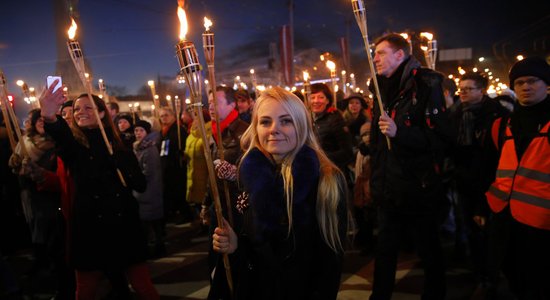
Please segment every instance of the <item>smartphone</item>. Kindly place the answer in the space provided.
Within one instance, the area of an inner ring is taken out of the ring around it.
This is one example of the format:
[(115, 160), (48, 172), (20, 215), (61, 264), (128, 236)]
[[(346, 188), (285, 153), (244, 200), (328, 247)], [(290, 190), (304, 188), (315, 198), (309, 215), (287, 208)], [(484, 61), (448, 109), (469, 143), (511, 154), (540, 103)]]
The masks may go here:
[(54, 92), (58, 89), (62, 87), (62, 78), (59, 76), (47, 76), (47, 88), (50, 88), (53, 83), (57, 78), (58, 80), (58, 82), (53, 91)]

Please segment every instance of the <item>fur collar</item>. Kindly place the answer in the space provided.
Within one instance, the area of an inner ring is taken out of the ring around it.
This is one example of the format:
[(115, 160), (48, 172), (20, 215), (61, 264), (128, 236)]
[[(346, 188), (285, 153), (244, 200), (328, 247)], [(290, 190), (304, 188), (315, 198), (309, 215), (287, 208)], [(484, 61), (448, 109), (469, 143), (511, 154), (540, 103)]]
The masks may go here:
[[(280, 167), (276, 165), (258, 149), (254, 147), (244, 158), (240, 167), (240, 180), (243, 189), (249, 196), (249, 200), (253, 213), (256, 226), (256, 238), (261, 240), (265, 231), (274, 232), (286, 232), (288, 224), (286, 220), (286, 204), (284, 194), (283, 180), (280, 171)], [(309, 223), (315, 218), (314, 212), (315, 198), (311, 196), (316, 194), (320, 169), (318, 159), (314, 150), (307, 146), (303, 146), (296, 156), (292, 164), (293, 184), (293, 214), (294, 224)]]

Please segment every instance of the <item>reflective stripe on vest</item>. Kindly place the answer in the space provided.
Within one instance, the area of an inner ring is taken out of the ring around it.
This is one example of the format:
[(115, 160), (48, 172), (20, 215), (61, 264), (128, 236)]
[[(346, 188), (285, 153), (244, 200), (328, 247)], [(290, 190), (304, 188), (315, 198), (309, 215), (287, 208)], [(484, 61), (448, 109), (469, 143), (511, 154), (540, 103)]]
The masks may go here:
[[(550, 121), (541, 129), (539, 136), (533, 138), (518, 164), (514, 140), (510, 139), (505, 140), (503, 145), (498, 167), (496, 179), (489, 189), (486, 194), (492, 212), (499, 212), (507, 206), (509, 201), (511, 214), (516, 220), (527, 225), (543, 229), (550, 230), (550, 160), (548, 156), (550, 152), (550, 144), (546, 135), (550, 127)], [(493, 125), (493, 138), (497, 135), (494, 131), (499, 129), (496, 121)], [(512, 136), (510, 129), (506, 126), (506, 136)]]

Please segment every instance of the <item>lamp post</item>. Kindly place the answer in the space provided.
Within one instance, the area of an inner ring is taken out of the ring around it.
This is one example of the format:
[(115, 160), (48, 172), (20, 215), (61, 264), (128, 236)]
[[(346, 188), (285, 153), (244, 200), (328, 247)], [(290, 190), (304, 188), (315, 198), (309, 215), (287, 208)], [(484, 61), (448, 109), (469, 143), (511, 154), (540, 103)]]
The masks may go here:
[(329, 59), (326, 63), (327, 68), (330, 70), (330, 76), (332, 85), (333, 95), (333, 107), (336, 108), (337, 106), (337, 101), (336, 94), (337, 96), (336, 89), (336, 66), (334, 62), (330, 60)]

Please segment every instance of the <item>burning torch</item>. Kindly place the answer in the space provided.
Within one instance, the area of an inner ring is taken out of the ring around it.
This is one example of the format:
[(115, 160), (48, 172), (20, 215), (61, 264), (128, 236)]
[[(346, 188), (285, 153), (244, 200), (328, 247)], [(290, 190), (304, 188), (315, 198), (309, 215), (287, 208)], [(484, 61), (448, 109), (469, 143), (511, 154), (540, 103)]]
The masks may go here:
[[(176, 45), (176, 55), (180, 68), (180, 74), (184, 75), (186, 81), (189, 87), (190, 95), (193, 102), (194, 109), (199, 121), (199, 128), (204, 145), (204, 150), (209, 176), (210, 184), (212, 191), (217, 221), (219, 227), (223, 228), (223, 224), (222, 209), (218, 190), (216, 182), (216, 177), (212, 158), (208, 146), (208, 141), (205, 126), (204, 118), (202, 112), (201, 92), (202, 86), (202, 68), (200, 64), (195, 46), (191, 41), (186, 40), (187, 28), (187, 23), (185, 11), (180, 4), (177, 12), (180, 23), (180, 33), (179, 37), (180, 41)], [(223, 259), (229, 290), (233, 293), (233, 285), (228, 255), (224, 253)], [(227, 214), (232, 214), (230, 209)]]

